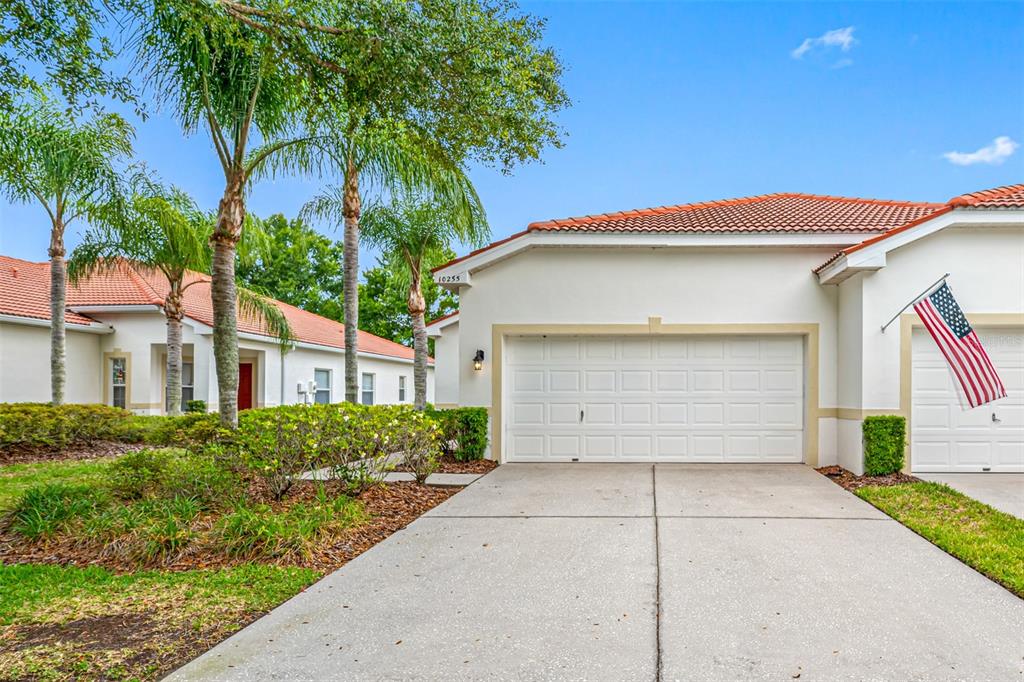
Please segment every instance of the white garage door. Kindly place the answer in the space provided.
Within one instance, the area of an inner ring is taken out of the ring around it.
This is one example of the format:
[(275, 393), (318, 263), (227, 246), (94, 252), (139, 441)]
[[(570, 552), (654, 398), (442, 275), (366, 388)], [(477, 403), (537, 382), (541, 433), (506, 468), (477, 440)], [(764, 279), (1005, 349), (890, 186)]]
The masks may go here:
[(507, 340), (505, 395), (505, 454), (508, 461), (595, 461), (802, 462), (803, 440), (803, 346), (801, 337), (656, 337), (514, 337)]
[(961, 407), (953, 378), (937, 346), (924, 330), (915, 330), (913, 337), (913, 357), (911, 439), (912, 468), (916, 472), (1024, 472), (1024, 330), (979, 330), (977, 332), (1007, 389), (1008, 397), (987, 405), (964, 411)]

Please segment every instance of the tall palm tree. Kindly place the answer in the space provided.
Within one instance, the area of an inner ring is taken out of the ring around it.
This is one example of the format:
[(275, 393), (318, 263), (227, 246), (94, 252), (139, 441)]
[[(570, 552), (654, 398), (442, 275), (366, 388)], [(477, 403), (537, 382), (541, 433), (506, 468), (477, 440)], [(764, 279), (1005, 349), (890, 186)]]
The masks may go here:
[(429, 269), (443, 263), (452, 245), (457, 241), (473, 247), (483, 245), (490, 236), (482, 206), (477, 201), (472, 212), (467, 215), (442, 201), (417, 195), (394, 196), (390, 203), (373, 205), (363, 216), (362, 233), (364, 241), (380, 250), (387, 261), (404, 273), (408, 283), (407, 303), (412, 323), (414, 346), (414, 408), (421, 411), (426, 406), (428, 349), (425, 325), (425, 302), (422, 290), (422, 278), (429, 275)]
[(238, 348), (237, 318), (239, 301), (235, 273), (236, 255), (246, 227), (246, 192), (254, 175), (273, 156), (292, 147), (302, 147), (304, 152), (293, 150), (285, 165), (307, 169), (316, 165), (311, 137), (297, 135), (295, 111), (303, 96), (304, 80), (293, 70), (282, 68), (280, 55), (271, 38), (241, 21), (227, 21), (217, 3), (193, 2), (163, 2), (143, 6), (139, 59), (158, 100), (171, 108), (187, 135), (205, 128), (210, 135), (225, 181), (210, 239), (212, 246), (211, 277), (214, 351), (219, 394), (218, 399), (221, 422), (228, 427), (237, 426)]
[[(114, 210), (102, 206), (90, 215), (94, 227), (74, 251), (68, 263), (69, 278), (74, 283), (95, 274), (128, 269), (159, 274), (166, 278), (169, 288), (162, 305), (167, 324), (166, 404), (168, 415), (181, 414), (182, 334), (185, 290), (206, 279), (194, 276), (194, 272), (207, 273), (211, 262), (210, 238), (214, 225), (214, 216), (201, 210), (189, 196), (176, 188), (167, 189), (141, 175), (132, 182), (135, 190), (124, 206)], [(269, 332), (287, 344), (292, 333), (282, 312), (266, 299), (242, 288), (238, 288), (239, 305), (244, 313), (261, 320)], [(248, 256), (249, 244), (258, 244), (259, 231), (251, 228), (242, 242), (243, 252)]]
[(460, 165), (427, 140), (411, 132), (388, 125), (365, 126), (353, 121), (343, 136), (333, 139), (326, 153), (340, 171), (343, 179), (342, 186), (329, 186), (306, 204), (300, 212), (300, 217), (309, 220), (322, 220), (344, 228), (343, 270), (345, 347), (345, 397), (350, 402), (359, 402), (359, 385), (357, 353), (359, 249), (363, 196), (367, 189), (385, 190), (393, 194), (410, 194), (424, 192), (435, 198), (461, 226), (471, 224), (484, 216), (479, 198)]
[(65, 377), (65, 322), (66, 282), (64, 233), (69, 224), (96, 206), (118, 201), (120, 182), (116, 164), (130, 155), (134, 129), (116, 114), (99, 115), (83, 121), (77, 121), (43, 97), (0, 113), (0, 190), (7, 199), (21, 203), (37, 202), (44, 207), (50, 223), (50, 240), (48, 252), (50, 260), (51, 344), (51, 401), (60, 405), (64, 399)]

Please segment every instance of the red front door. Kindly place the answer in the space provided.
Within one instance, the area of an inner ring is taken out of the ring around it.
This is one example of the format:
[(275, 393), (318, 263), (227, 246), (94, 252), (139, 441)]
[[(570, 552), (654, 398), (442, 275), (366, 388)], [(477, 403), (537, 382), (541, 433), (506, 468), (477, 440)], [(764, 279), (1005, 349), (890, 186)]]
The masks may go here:
[(237, 404), (238, 410), (252, 409), (252, 398), (253, 378), (252, 373), (253, 367), (253, 363), (239, 363), (239, 375)]

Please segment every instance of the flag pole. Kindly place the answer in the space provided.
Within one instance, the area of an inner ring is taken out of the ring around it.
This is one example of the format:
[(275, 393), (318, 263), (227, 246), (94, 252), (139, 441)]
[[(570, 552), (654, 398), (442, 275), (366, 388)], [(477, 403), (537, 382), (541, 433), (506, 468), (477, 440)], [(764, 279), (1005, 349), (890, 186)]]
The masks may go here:
[(904, 306), (887, 322), (881, 326), (881, 332), (884, 333), (887, 327), (891, 325), (904, 311), (918, 301), (930, 291), (949, 277), (950, 273), (947, 272), (917, 296)]

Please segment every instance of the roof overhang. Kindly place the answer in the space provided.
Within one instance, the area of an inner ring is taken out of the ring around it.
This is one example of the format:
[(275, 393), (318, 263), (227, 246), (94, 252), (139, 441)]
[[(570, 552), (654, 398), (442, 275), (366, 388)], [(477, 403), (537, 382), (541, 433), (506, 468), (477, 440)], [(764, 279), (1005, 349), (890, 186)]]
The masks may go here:
[(69, 305), (67, 309), (73, 312), (85, 314), (110, 313), (129, 313), (152, 312), (162, 312), (162, 308), (155, 304), (125, 304), (123, 305), (113, 304), (107, 305)]
[[(95, 322), (88, 324), (65, 322), (65, 329), (97, 334), (108, 334), (114, 331), (113, 327), (99, 322)], [(51, 327), (50, 319), (35, 318), (4, 314), (0, 314), (0, 322), (25, 325), (28, 326)]]
[(426, 326), (426, 331), (429, 337), (440, 337), (445, 329), (458, 324), (459, 320), (459, 311), (435, 320)]
[(546, 247), (637, 248), (760, 248), (764, 247), (827, 248), (843, 248), (883, 234), (882, 232), (812, 232), (791, 233), (769, 232), (701, 233), (624, 232), (595, 232), (559, 230), (532, 230), (517, 234), (455, 260), (433, 270), (434, 281), (443, 287), (455, 291), (464, 286), (472, 286), (471, 274), (531, 248)]
[(858, 273), (876, 271), (886, 266), (887, 256), (889, 252), (948, 227), (963, 226), (995, 226), (1024, 225), (1024, 210), (1012, 209), (998, 209), (950, 208), (862, 242), (843, 250), (817, 272), (820, 284), (837, 284)]

